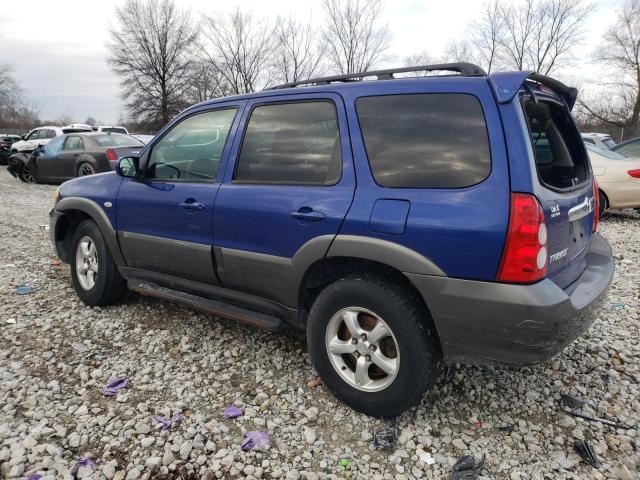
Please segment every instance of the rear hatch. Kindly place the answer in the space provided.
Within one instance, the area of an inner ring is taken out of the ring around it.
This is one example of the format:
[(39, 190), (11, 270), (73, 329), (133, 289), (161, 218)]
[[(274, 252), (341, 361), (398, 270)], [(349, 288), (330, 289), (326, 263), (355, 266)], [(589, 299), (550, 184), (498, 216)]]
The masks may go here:
[(565, 101), (548, 89), (532, 84), (521, 97), (521, 102), (528, 126), (537, 177), (535, 193), (541, 204), (544, 211), (548, 235), (548, 260), (547, 277), (563, 289), (568, 287), (581, 276), (586, 267), (586, 259), (592, 236), (595, 211), (595, 201), (593, 179), (588, 157), (583, 142)]

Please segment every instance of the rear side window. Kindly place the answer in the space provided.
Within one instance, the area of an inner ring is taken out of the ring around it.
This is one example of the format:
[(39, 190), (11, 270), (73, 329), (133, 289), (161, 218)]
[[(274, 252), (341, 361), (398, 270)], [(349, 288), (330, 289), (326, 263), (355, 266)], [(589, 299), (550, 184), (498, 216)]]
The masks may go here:
[(76, 150), (83, 149), (84, 147), (83, 142), (81, 138), (76, 136), (68, 136), (63, 146), (63, 150)]
[(257, 106), (252, 112), (245, 134), (235, 174), (234, 181), (244, 183), (290, 184), (299, 185), (332, 185), (338, 182), (341, 175), (342, 160), (336, 109), (330, 101), (312, 101), (293, 103)]
[(413, 94), (409, 95), (393, 95), (359, 98), (356, 103), (357, 112), (371, 169), (376, 182), (383, 187), (408, 188), (459, 188), (474, 185), (487, 178), (491, 169), (491, 160), (487, 129), (481, 105), (475, 96), (465, 94)]
[(581, 137), (566, 108), (558, 104), (542, 101), (524, 100), (524, 109), (527, 119), (538, 175), (543, 184), (549, 187), (559, 189), (571, 188), (579, 185), (588, 179), (588, 163), (585, 147)]

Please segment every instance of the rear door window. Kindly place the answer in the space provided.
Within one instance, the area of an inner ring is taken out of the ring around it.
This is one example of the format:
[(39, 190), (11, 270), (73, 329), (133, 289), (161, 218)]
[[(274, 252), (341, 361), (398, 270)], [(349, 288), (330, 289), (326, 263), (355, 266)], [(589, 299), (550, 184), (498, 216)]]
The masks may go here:
[(566, 107), (554, 102), (526, 99), (524, 105), (538, 176), (543, 184), (553, 189), (569, 189), (579, 186), (589, 178), (588, 159), (583, 141)]
[(381, 186), (399, 188), (461, 188), (476, 184), (487, 178), (491, 170), (491, 157), (487, 129), (482, 108), (477, 98), (468, 94), (413, 94), (409, 95), (391, 95), (359, 98), (355, 104), (371, 169), (376, 182)]
[(342, 160), (336, 108), (331, 101), (318, 101), (301, 102), (264, 105), (258, 106), (252, 111), (243, 141), (234, 180), (239, 183), (287, 184), (292, 185), (334, 185), (340, 180)]

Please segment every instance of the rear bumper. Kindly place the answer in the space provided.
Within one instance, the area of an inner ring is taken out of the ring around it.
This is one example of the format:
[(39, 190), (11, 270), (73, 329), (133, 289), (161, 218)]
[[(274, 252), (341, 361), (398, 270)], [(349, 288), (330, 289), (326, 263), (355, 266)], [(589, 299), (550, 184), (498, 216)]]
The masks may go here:
[(548, 279), (529, 285), (519, 285), (474, 281), (413, 274), (406, 274), (424, 297), (438, 330), (446, 363), (529, 365), (542, 362), (552, 357), (587, 330), (596, 318), (613, 277), (614, 265), (611, 247), (601, 235), (594, 234), (587, 258), (587, 266), (582, 276), (564, 291)]

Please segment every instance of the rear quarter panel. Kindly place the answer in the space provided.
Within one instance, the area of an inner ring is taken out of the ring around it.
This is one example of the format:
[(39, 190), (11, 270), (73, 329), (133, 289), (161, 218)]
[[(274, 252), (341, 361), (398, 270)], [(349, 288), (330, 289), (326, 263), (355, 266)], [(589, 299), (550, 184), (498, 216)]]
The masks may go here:
[[(485, 78), (452, 78), (411, 80), (391, 83), (383, 82), (359, 83), (358, 88), (344, 88), (341, 93), (345, 99), (358, 182), (354, 201), (340, 233), (346, 235), (374, 237), (400, 244), (417, 252), (430, 260), (448, 276), (469, 279), (494, 280), (500, 261), (509, 217), (509, 173), (502, 124), (492, 91)], [(474, 95), (481, 104), (487, 126), (492, 166), (488, 178), (476, 185), (467, 188), (445, 189), (411, 189), (382, 187), (375, 182), (370, 169), (363, 139), (360, 131), (355, 102), (360, 97), (388, 94), (412, 94), (461, 93)], [(401, 233), (381, 233), (372, 228), (370, 221), (375, 203), (381, 199), (409, 202), (405, 230)]]

